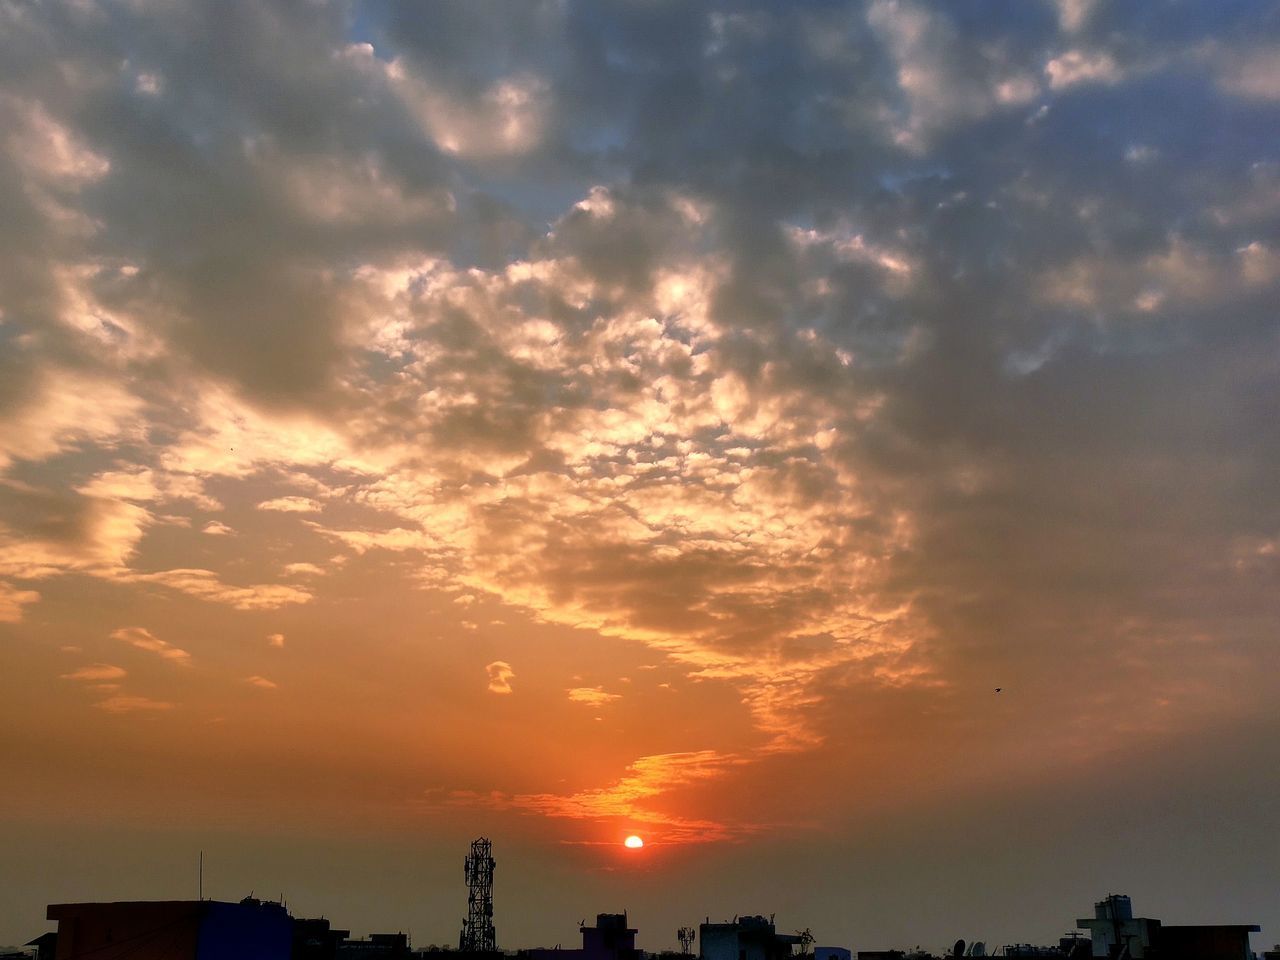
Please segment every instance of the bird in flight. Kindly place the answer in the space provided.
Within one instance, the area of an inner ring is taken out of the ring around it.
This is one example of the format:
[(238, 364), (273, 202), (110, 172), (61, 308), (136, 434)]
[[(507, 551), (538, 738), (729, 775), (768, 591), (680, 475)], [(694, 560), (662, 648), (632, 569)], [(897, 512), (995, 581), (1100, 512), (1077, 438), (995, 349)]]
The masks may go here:
[(994, 689), (996, 694), (997, 694), (1001, 693), (1003, 688), (1002, 687), (998, 687)]

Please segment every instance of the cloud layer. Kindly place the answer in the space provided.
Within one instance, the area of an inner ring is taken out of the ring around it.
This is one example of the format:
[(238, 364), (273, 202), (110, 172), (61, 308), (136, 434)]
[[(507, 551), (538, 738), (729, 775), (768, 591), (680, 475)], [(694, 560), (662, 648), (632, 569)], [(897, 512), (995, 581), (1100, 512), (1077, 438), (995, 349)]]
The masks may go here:
[[(1079, 749), (1121, 719), (1152, 737), (1260, 711), (1273, 679), (1232, 696), (1214, 682), (1271, 650), (1277, 606), (1277, 283), (1280, 279), (1280, 161), (1274, 138), (1280, 74), (1262, 3), (1209, 13), (1178, 3), (1147, 17), (1122, 4), (1065, 0), (972, 11), (908, 0), (823, 5), (602, 3), (489, 4), (0, 3), (0, 622), (24, 629), (60, 582), (92, 583), (150, 609), (222, 607), (248, 619), (368, 601), (386, 589), (448, 596), (437, 642), (475, 650), (456, 678), (513, 702), (538, 690), (613, 714), (637, 698), (569, 661), (515, 672), (488, 635), (496, 617), (650, 656), (688, 689), (733, 691), (704, 726), (634, 750), (599, 786), (499, 790), (493, 805), (566, 819), (640, 815), (680, 837), (735, 838), (756, 829), (751, 817), (680, 815), (659, 799), (685, 786), (842, 743), (859, 698), (956, 697), (1018, 679), (1047, 705), (1038, 747)], [(111, 636), (175, 666), (224, 660), (131, 626)], [(226, 680), (289, 694), (285, 675), (250, 660), (222, 666)], [(162, 713), (175, 703), (117, 694), (97, 704), (112, 714)], [(259, 618), (248, 633), (284, 648), (282, 628)], [(111, 681), (104, 663), (57, 675)], [(725, 747), (716, 729), (746, 730)], [(307, 642), (290, 624), (289, 654)]]

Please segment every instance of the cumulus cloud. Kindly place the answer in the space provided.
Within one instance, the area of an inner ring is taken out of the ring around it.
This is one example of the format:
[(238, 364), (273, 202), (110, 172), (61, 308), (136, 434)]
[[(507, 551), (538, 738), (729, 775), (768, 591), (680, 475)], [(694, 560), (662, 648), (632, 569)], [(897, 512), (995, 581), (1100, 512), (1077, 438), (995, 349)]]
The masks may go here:
[(497, 694), (510, 694), (512, 690), (511, 681), (516, 675), (508, 662), (498, 660), (486, 665), (485, 670), (488, 681), (487, 688), (489, 692)]
[(270, 679), (257, 675), (253, 675), (244, 678), (244, 683), (257, 688), (267, 690), (274, 690), (278, 689), (278, 684)]

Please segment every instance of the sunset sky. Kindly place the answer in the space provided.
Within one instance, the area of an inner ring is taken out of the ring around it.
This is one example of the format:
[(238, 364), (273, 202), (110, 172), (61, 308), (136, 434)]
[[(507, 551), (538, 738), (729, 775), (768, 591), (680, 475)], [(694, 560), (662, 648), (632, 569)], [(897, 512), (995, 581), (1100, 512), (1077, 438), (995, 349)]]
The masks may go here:
[(657, 0), (390, 2), (199, 0), (0, 0), (0, 945), (38, 935), (50, 901), (194, 898), (200, 849), (208, 896), (270, 896), (354, 930), (411, 930), (416, 944), (455, 942), (465, 905), (461, 859), (475, 836), (494, 840), (499, 946), (576, 945), (579, 919), (627, 908), (645, 949), (674, 948), (676, 926), (756, 912), (854, 949), (1055, 940), (1107, 892), (1130, 893), (1137, 913), (1175, 922), (1262, 923), (1257, 950), (1280, 939), (1280, 12), (1264, 0), (1051, 0), (698, 3)]

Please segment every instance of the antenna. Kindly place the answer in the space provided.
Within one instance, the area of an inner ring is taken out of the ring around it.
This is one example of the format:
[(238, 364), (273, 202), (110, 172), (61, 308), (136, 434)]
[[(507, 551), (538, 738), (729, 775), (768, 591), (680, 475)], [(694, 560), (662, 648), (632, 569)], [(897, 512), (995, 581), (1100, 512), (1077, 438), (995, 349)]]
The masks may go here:
[(677, 935), (682, 948), (681, 951), (683, 955), (690, 955), (691, 951), (691, 947), (695, 939), (696, 934), (692, 927), (685, 926), (679, 928)]
[(198, 880), (198, 899), (202, 901), (203, 899), (203, 852), (202, 849), (199, 853)]
[(492, 844), (487, 838), (479, 838), (471, 843), (471, 851), (464, 861), (464, 873), (468, 889), (468, 916), (463, 922), (460, 940), (460, 951), (476, 953), (490, 953), (496, 951), (496, 937), (493, 922), (493, 875), (496, 863), (492, 855)]

